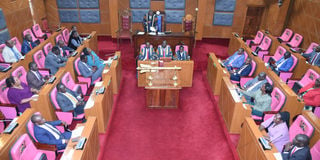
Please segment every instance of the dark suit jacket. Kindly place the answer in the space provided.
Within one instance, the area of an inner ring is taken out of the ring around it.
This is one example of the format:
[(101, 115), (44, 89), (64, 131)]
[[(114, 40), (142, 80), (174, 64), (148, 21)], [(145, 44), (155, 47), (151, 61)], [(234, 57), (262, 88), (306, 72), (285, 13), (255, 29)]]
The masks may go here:
[(53, 54), (55, 53), (49, 52), (45, 59), (45, 68), (49, 69), (51, 74), (53, 74), (53, 75), (57, 72), (59, 68), (65, 66), (66, 64), (67, 58), (63, 57), (62, 57), (59, 55), (57, 56)]
[[(62, 93), (60, 92), (58, 92), (57, 95), (57, 102), (63, 112), (71, 111), (74, 110), (73, 104), (72, 104), (71, 100)], [(75, 97), (75, 99), (78, 95), (77, 93), (67, 88), (66, 88), (68, 93), (69, 93)]]
[[(39, 80), (35, 74), (29, 70), (27, 73), (27, 81), (30, 88), (34, 88), (39, 90), (44, 84), (45, 82), (43, 80)], [(41, 79), (43, 79), (43, 76), (37, 71), (39, 74)]]
[(31, 41), (31, 46), (33, 47), (31, 48), (28, 42), (25, 40), (24, 40), (22, 45), (21, 48), (21, 52), (24, 56), (25, 55), (31, 50), (33, 49), (32, 48), (33, 48), (36, 47), (37, 46), (36, 43), (32, 42)]
[(250, 73), (252, 69), (252, 65), (250, 64), (244, 68), (240, 73), (237, 73), (241, 68), (238, 69), (235, 74), (231, 74), (231, 75), (230, 79), (236, 81), (240, 81), (240, 77), (244, 76), (248, 76)]
[(304, 148), (299, 150), (295, 152), (291, 155), (291, 153), (292, 149), (289, 153), (286, 153), (282, 152), (282, 156), (283, 160), (312, 160), (310, 152), (310, 148), (308, 147), (304, 147)]
[(183, 55), (183, 53), (182, 52), (181, 54), (179, 50), (177, 51), (176, 52), (177, 60), (188, 60), (188, 54), (185, 50)]
[[(64, 139), (63, 135), (61, 133), (61, 135), (60, 139), (57, 140), (50, 132), (45, 129), (42, 128), (37, 125), (34, 125), (34, 133), (35, 137), (40, 143), (56, 145), (60, 144), (64, 144), (62, 143), (62, 139)], [(47, 122), (45, 123), (52, 125), (54, 127), (61, 124), (61, 121), (59, 120), (55, 121), (53, 121)]]

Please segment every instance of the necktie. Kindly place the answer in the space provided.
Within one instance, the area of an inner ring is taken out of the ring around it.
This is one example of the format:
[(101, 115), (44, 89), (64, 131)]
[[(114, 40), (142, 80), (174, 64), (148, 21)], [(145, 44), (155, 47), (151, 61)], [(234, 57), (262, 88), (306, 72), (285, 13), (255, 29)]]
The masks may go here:
[(311, 65), (314, 65), (315, 61), (319, 55), (319, 53), (316, 53), (315, 55), (310, 62)]
[(33, 49), (32, 44), (31, 46), (31, 42), (28, 42), (31, 49)]
[(239, 69), (237, 73), (239, 74), (249, 65), (245, 65), (243, 66)]
[(293, 155), (297, 148), (298, 147), (294, 147), (292, 151), (291, 150), (291, 155)]
[(36, 71), (37, 72), (34, 72), (36, 76), (38, 79), (38, 80), (42, 81), (41, 75)]
[(21, 59), (20, 58), (20, 55), (16, 52), (15, 51), (13, 48), (10, 48), (11, 50), (14, 54), (17, 60)]

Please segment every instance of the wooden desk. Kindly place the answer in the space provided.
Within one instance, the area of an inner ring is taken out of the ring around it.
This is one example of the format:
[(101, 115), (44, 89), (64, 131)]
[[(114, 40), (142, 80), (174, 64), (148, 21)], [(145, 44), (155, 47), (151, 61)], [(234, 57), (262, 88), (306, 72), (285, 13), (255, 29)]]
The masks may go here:
[(240, 47), (244, 47), (243, 46), (240, 42), (239, 44), (239, 41), (243, 41), (245, 43), (241, 38), (242, 37), (237, 37), (234, 35), (238, 34), (236, 32), (232, 32), (232, 35), (229, 42), (228, 49), (228, 55), (230, 56), (234, 54)]
[(113, 61), (110, 67), (111, 75), (112, 76), (113, 94), (117, 94), (119, 93), (119, 89), (121, 81), (122, 73), (121, 54), (120, 51), (118, 51), (114, 54), (118, 56), (118, 59), (117, 60), (113, 60)]
[[(188, 61), (176, 61), (164, 62), (164, 67), (173, 67), (175, 66), (183, 68), (179, 71), (177, 76), (180, 78), (180, 82), (179, 86), (182, 87), (192, 87), (193, 74), (194, 62), (195, 61), (192, 60)], [(147, 86), (146, 81), (146, 75), (147, 74), (138, 72), (138, 87), (143, 87)], [(154, 65), (158, 66), (158, 61), (138, 61), (138, 66), (140, 66), (140, 64), (145, 64)]]
[(264, 150), (258, 140), (258, 138), (262, 137), (263, 135), (260, 131), (252, 118), (248, 117), (246, 117), (243, 125), (241, 130), (240, 137), (237, 147), (237, 151), (240, 159), (243, 160), (275, 160), (275, 158), (272, 154), (278, 152), (274, 145), (270, 144), (272, 148), (271, 150)]
[[(82, 160), (97, 159), (98, 157), (99, 152), (100, 148), (99, 143), (99, 139), (97, 123), (97, 118), (95, 117), (88, 117), (87, 120), (87, 122), (83, 124), (78, 124), (77, 127), (82, 126), (84, 126), (84, 128), (82, 132), (81, 137), (83, 137), (87, 138), (87, 140), (82, 150), (76, 150), (75, 151), (74, 146), (78, 143), (76, 142), (69, 141), (69, 142), (61, 158), (61, 159), (65, 158), (69, 160), (71, 159), (67, 157), (68, 153), (72, 154), (72, 160)], [(73, 154), (71, 153), (70, 152), (70, 151), (74, 151)]]
[(35, 111), (34, 109), (26, 109), (20, 117), (18, 118), (17, 123), (19, 124), (14, 130), (11, 134), (0, 134), (0, 159), (5, 160), (11, 159), (9, 157), (9, 153), (12, 146), (20, 136), (26, 133), (27, 133), (26, 128), (26, 124), (27, 122), (31, 117)]
[(317, 142), (320, 138), (320, 119), (310, 111), (303, 111), (302, 114), (312, 125), (314, 128), (314, 132), (312, 138), (311, 136), (309, 147), (312, 148), (314, 144), (318, 143)]
[(166, 40), (168, 45), (170, 45), (173, 52), (175, 51), (175, 46), (183, 42), (183, 44), (188, 46), (188, 53), (191, 57), (192, 55), (192, 49), (194, 45), (194, 37), (193, 33), (189, 32), (174, 32), (170, 34), (160, 35), (149, 35), (145, 34), (141, 35), (137, 35), (137, 33), (136, 32), (133, 36), (134, 46), (134, 58), (135, 56), (136, 58), (140, 51), (140, 48), (141, 44), (145, 44), (146, 42), (150, 42), (150, 45), (151, 43), (156, 51), (158, 45), (162, 44), (163, 41)]
[(245, 117), (250, 117), (251, 115), (251, 109), (249, 105), (245, 105), (240, 98), (235, 89), (236, 88), (230, 81), (229, 77), (224, 77), (222, 78), (221, 87), (221, 95), (223, 95), (224, 96), (219, 96), (219, 105), (220, 111), (227, 127), (230, 133), (240, 133), (241, 127), (244, 121)]
[(12, 67), (9, 71), (5, 72), (0, 72), (0, 78), (1, 80), (7, 78), (10, 74), (11, 76), (11, 72), (15, 70), (17, 67), (22, 66), (27, 70), (28, 70), (28, 64), (33, 61), (33, 56), (37, 51), (42, 50), (44, 46), (48, 43), (52, 43), (50, 44), (55, 45), (55, 40), (56, 36), (57, 36), (61, 33), (64, 28), (64, 27), (58, 32), (54, 32), (48, 39), (44, 41), (34, 48), (29, 52), (26, 55), (24, 60), (20, 60), (19, 62), (15, 63), (12, 64)]
[[(96, 95), (96, 90), (100, 88), (100, 87), (96, 85), (93, 90), (89, 99), (86, 104), (84, 112), (85, 112), (85, 116), (88, 117), (92, 116), (97, 117), (98, 128), (98, 132), (101, 133), (105, 133), (112, 112), (113, 98), (112, 88), (111, 77), (109, 73), (108, 71), (108, 73), (103, 75), (103, 79), (102, 84), (105, 88), (105, 93)], [(93, 102), (92, 106), (90, 106), (90, 101), (94, 101)]]
[(209, 55), (207, 69), (207, 78), (213, 94), (216, 95), (220, 95), (221, 83), (223, 77), (227, 77), (230, 78), (230, 74), (229, 73), (226, 69), (222, 67), (218, 61), (217, 56), (216, 58), (215, 53), (211, 52)]

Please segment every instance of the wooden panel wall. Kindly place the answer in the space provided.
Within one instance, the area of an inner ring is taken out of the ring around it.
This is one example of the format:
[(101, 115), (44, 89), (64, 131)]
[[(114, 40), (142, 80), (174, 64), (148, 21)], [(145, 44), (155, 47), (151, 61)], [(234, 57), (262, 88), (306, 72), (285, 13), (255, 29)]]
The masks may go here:
[(7, 23), (7, 27), (10, 33), (10, 36), (13, 37), (17, 36), (21, 42), (22, 40), (22, 31), (26, 29), (27, 28), (29, 28), (33, 25), (31, 12), (30, 11), (29, 4), (28, 0), (18, 0), (12, 1), (14, 0), (0, 0), (0, 8), (2, 8)]
[(295, 32), (300, 34), (304, 36), (304, 39), (302, 45), (303, 48), (307, 48), (311, 42), (313, 42), (320, 43), (320, 2), (318, 1), (312, 0), (314, 1), (308, 0), (295, 0), (292, 9), (290, 17), (288, 23), (288, 27), (292, 29)]
[[(89, 34), (93, 31), (97, 31), (97, 34), (109, 35), (111, 34), (110, 30), (111, 22), (110, 24), (109, 7), (109, 0), (99, 0), (100, 8), (100, 23), (62, 23), (61, 25), (66, 27), (70, 29), (72, 25), (76, 25), (80, 33)], [(45, 3), (44, 1), (47, 14), (47, 18), (49, 23), (49, 26), (54, 27), (55, 27), (60, 23), (57, 5), (55, 0), (46, 0)]]

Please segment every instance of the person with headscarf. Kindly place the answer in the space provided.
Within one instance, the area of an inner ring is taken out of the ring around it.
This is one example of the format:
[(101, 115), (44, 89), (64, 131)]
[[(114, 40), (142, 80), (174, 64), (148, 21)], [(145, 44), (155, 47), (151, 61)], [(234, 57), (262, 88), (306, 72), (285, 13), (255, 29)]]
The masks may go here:
[(264, 136), (265, 139), (276, 146), (277, 149), (280, 153), (282, 150), (284, 145), (290, 141), (289, 136), (289, 124), (290, 116), (289, 112), (285, 112), (280, 112), (276, 114), (272, 117), (266, 120), (262, 123), (261, 124), (259, 128), (261, 130), (266, 130), (268, 134)]

